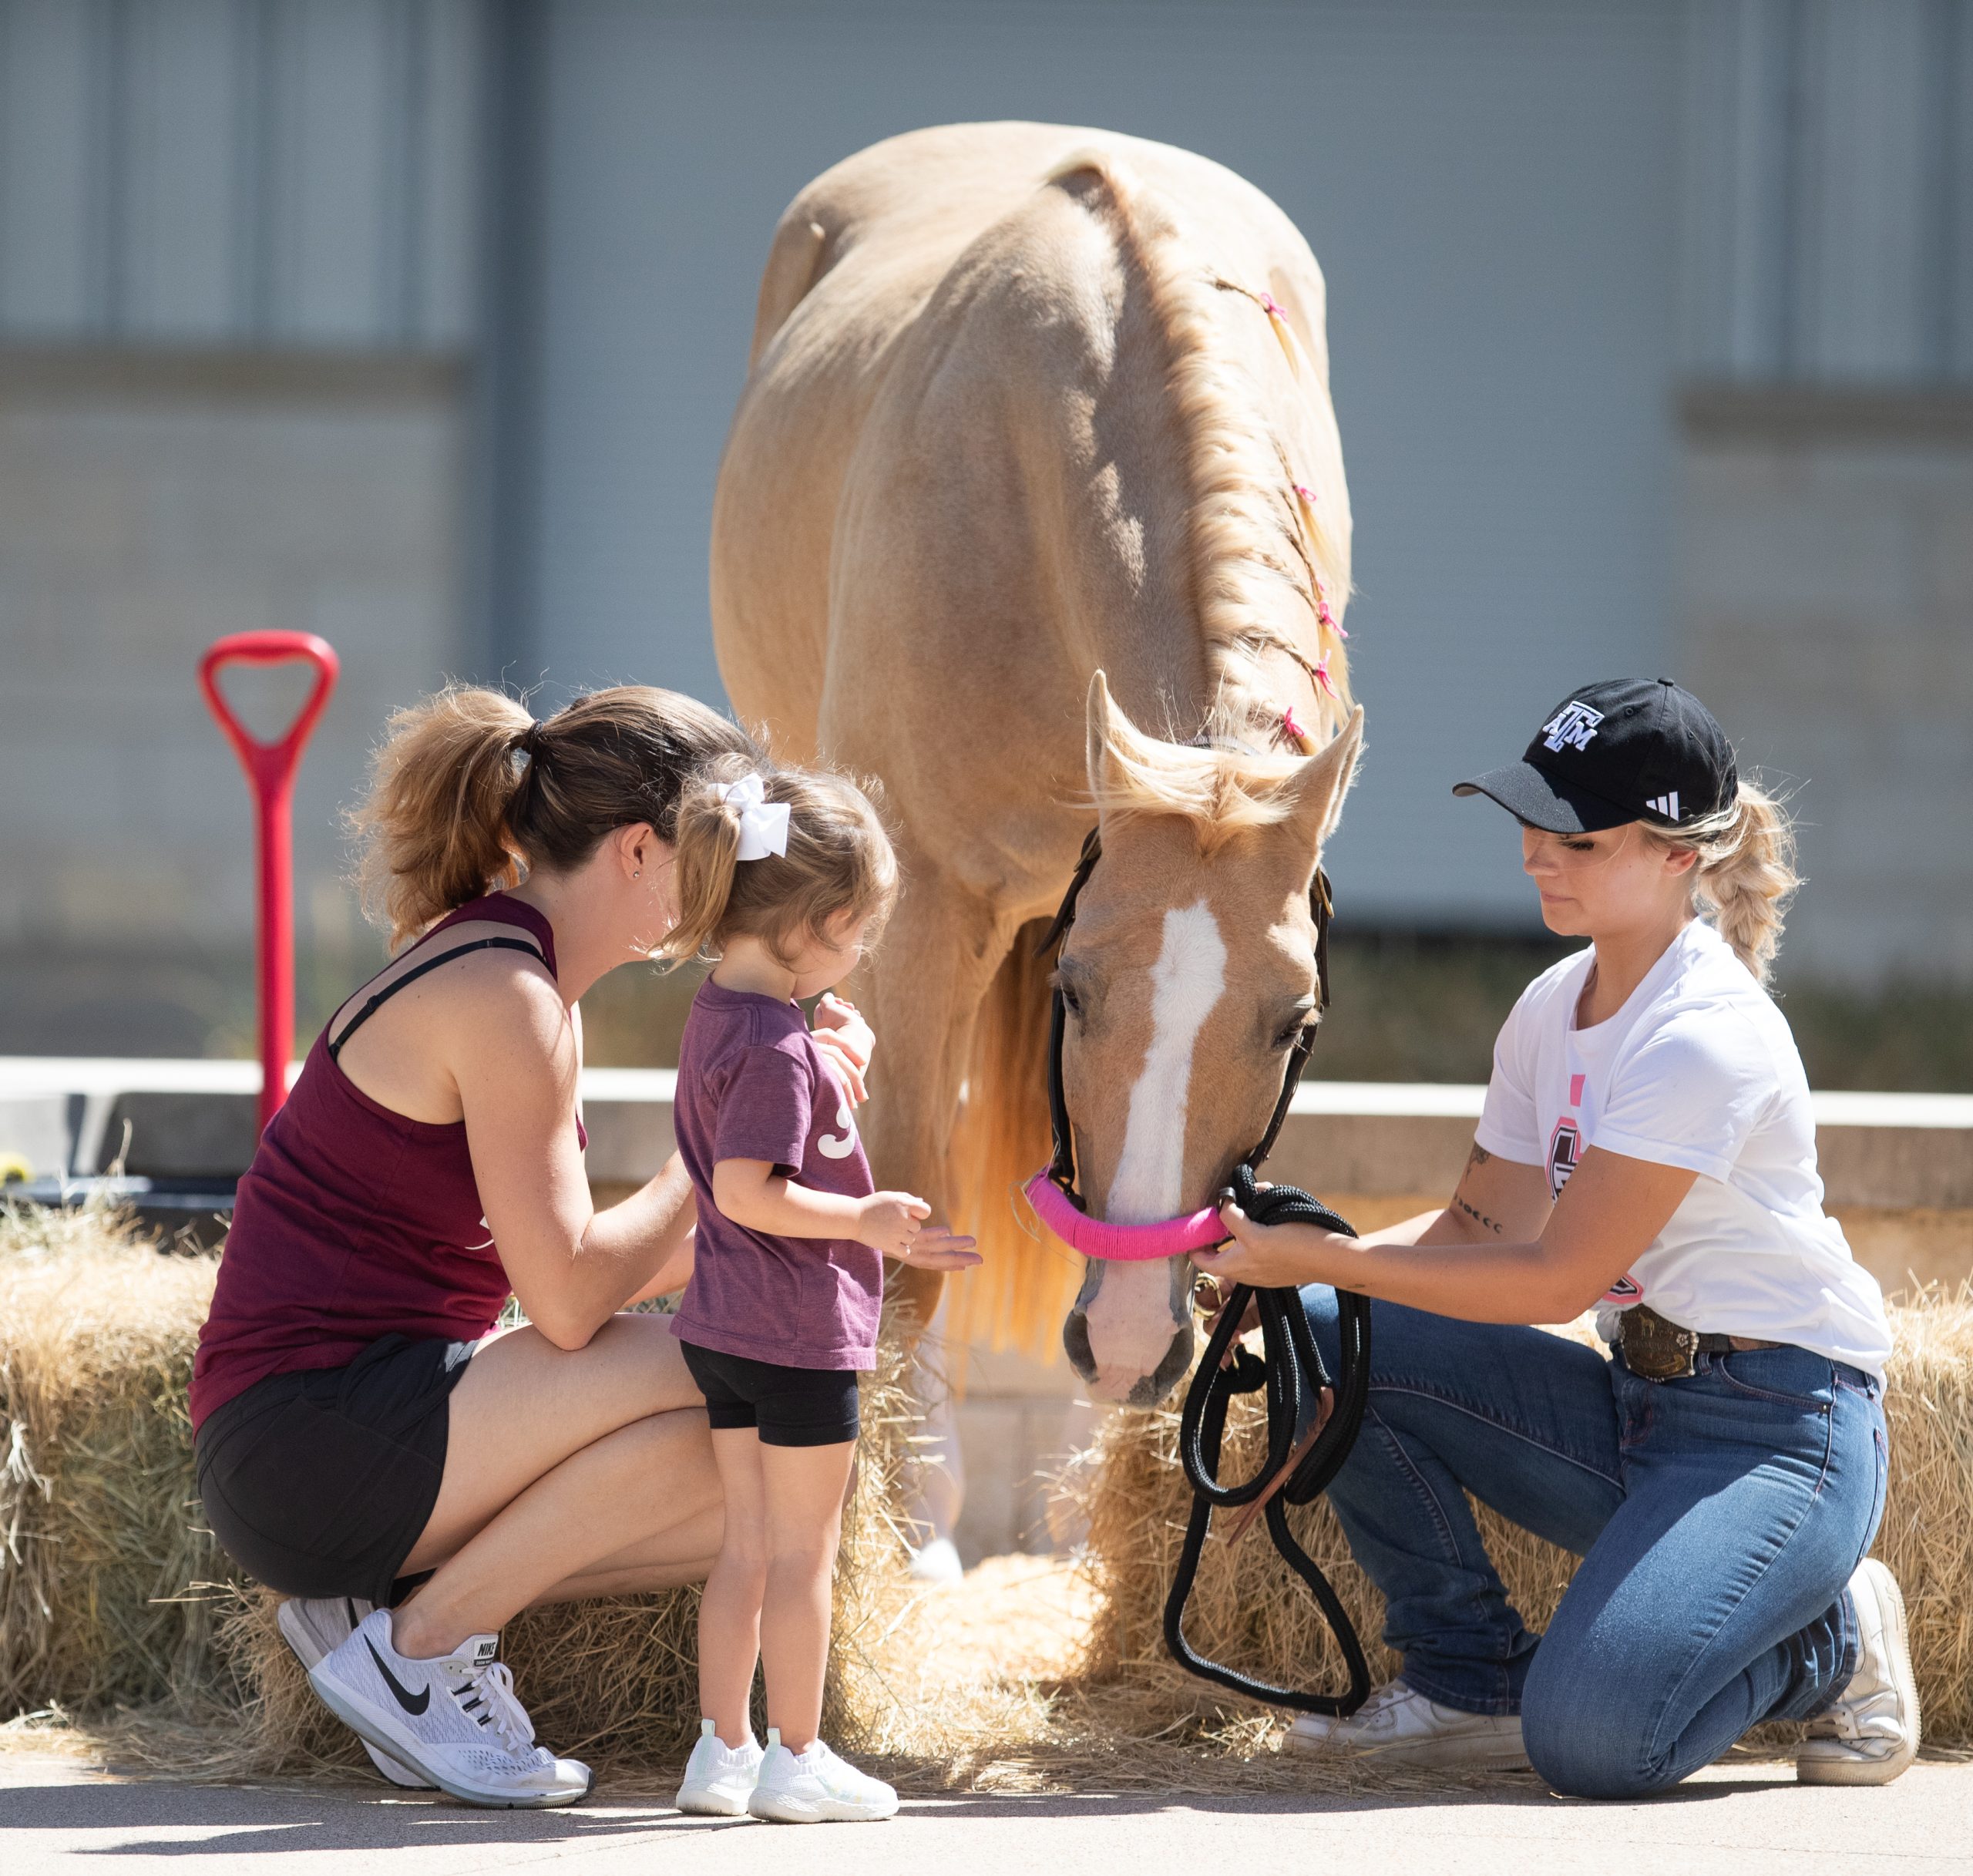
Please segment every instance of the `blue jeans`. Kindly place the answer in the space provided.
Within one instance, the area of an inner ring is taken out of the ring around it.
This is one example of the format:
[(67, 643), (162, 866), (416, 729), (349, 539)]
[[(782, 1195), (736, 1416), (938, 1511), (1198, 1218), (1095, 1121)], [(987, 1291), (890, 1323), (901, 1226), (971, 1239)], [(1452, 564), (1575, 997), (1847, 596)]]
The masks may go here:
[[(1555, 1790), (1583, 1797), (1632, 1797), (1667, 1787), (1715, 1759), (1760, 1721), (1811, 1718), (1839, 1696), (1856, 1666), (1856, 1622), (1844, 1585), (1874, 1539), (1883, 1511), (1888, 1458), (1879, 1383), (1860, 1371), (1793, 1346), (1699, 1357), (1695, 1376), (1664, 1383), (1639, 1379), (1622, 1362), (1532, 1328), (1470, 1323), (1380, 1303), (1373, 1306), (1370, 1400), (1360, 1440), (1328, 1494), (1356, 1559), (1387, 1599), (1386, 1642), (1402, 1655), (1406, 1683), (1440, 1704), (1474, 1713), (1521, 1715), (1530, 1761)], [(1486, 1553), (1465, 1494), (1470, 1493), (1513, 1521), (1584, 1558), (1544, 1636), (1528, 1632)], [(1337, 1359), (1334, 1292), (1311, 1286), (1302, 1299), (1327, 1362)]]

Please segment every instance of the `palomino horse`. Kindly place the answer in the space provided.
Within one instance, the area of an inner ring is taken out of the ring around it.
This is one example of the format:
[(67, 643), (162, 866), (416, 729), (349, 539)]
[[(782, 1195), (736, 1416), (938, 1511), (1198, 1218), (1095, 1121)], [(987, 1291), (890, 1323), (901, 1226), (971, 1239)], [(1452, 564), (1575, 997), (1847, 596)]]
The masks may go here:
[(880, 1182), (917, 1191), (981, 1236), (988, 1262), (960, 1287), (960, 1332), (1023, 1338), (1068, 1307), (1064, 1339), (1077, 1368), (1101, 1396), (1146, 1404), (1162, 1397), (1189, 1363), (1193, 1323), (1184, 1259), (1080, 1264), (1055, 1239), (1023, 1236), (1008, 1195), (1047, 1158), (1047, 966), (1034, 953), (1094, 823), (1103, 848), (1058, 963), (1067, 1004), (1064, 1073), (1090, 1212), (1112, 1222), (1147, 1223), (1203, 1206), (1267, 1123), (1289, 1047), (1317, 1002), (1310, 882), (1358, 756), (1362, 714), (1349, 706), (1341, 620), (1349, 586), (1349, 504), (1328, 388), (1323, 277), (1304, 240), (1272, 203), (1225, 169), (1179, 150), (1097, 131), (1010, 123), (940, 127), (887, 140), (838, 165), (802, 191), (780, 220), (761, 291), (750, 371), (718, 480), (711, 570), (716, 646), (731, 699), (792, 759), (825, 758), (882, 783), (907, 887), (863, 991), (882, 1046), (865, 1135)]

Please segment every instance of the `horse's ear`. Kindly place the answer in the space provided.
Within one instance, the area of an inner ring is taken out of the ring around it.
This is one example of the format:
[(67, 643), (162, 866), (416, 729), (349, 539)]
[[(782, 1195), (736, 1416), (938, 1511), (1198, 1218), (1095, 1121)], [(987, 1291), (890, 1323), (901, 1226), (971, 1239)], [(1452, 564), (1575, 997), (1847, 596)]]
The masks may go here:
[(1286, 787), (1293, 798), (1289, 822), (1297, 830), (1299, 846), (1313, 859), (1339, 824), (1344, 798), (1354, 777), (1362, 747), (1363, 711), (1360, 704), (1329, 744), (1307, 761)]
[(1086, 698), (1086, 773), (1090, 794), (1100, 804), (1114, 792), (1111, 785), (1114, 754), (1120, 743), (1136, 740), (1139, 733), (1110, 694), (1105, 671), (1098, 668), (1091, 678)]

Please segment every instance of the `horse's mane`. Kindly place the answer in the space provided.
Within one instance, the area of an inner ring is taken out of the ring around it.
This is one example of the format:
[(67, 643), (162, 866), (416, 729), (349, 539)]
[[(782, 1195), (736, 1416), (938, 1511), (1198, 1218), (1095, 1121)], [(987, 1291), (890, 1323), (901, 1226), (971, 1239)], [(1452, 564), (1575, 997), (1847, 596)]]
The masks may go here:
[[(1168, 380), (1180, 433), (1186, 439), (1189, 543), (1195, 600), (1211, 693), (1205, 723), (1171, 726), (1176, 740), (1239, 744), (1280, 723), (1281, 701), (1266, 675), (1269, 654), (1283, 654), (1316, 682), (1318, 720), (1302, 726), (1324, 743), (1341, 728), (1352, 705), (1339, 619), (1350, 588), (1346, 543), (1335, 539), (1296, 486), (1314, 469), (1289, 462), (1284, 442), (1269, 422), (1259, 385), (1222, 324), (1229, 316), (1259, 319), (1269, 326), (1299, 383), (1314, 370), (1287, 321), (1261, 284), (1229, 279), (1190, 245), (1169, 213), (1110, 152), (1084, 149), (1057, 163), (1047, 180), (1053, 186), (1087, 177), (1098, 184), (1121, 259), (1139, 280), (1168, 355)], [(1165, 745), (1169, 754), (1146, 763), (1132, 790), (1168, 802), (1163, 811), (1249, 825), (1259, 808), (1232, 765), (1209, 750)]]

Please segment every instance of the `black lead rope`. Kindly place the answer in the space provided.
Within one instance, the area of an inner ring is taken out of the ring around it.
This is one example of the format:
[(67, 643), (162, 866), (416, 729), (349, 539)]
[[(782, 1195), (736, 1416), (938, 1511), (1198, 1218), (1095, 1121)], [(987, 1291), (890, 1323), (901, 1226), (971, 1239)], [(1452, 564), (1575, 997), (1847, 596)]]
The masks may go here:
[[(1289, 1530), (1284, 1506), (1310, 1503), (1326, 1488), (1346, 1458), (1361, 1424), (1367, 1393), (1371, 1343), (1369, 1299), (1339, 1289), (1339, 1375), (1331, 1380), (1295, 1289), (1238, 1286), (1224, 1300), (1208, 1348), (1188, 1389), (1181, 1420), (1181, 1461), (1195, 1497), (1187, 1532), (1164, 1615), (1164, 1632), (1172, 1656), (1192, 1673), (1259, 1702), (1341, 1716), (1355, 1712), (1369, 1694), (1369, 1671), (1360, 1639), (1333, 1587)], [(1202, 1657), (1186, 1640), (1182, 1626), (1214, 1509), (1249, 1506), (1264, 1495), (1265, 1525), (1279, 1552), (1311, 1591), (1341, 1649), (1350, 1679), (1348, 1692), (1338, 1696), (1276, 1687)], [(1313, 1044), (1313, 1022), (1292, 1045), (1280, 1093), (1264, 1136), (1233, 1174), (1232, 1192), (1243, 1212), (1264, 1225), (1302, 1222), (1354, 1237), (1353, 1227), (1304, 1191), (1286, 1185), (1259, 1188), (1256, 1172), (1273, 1147)], [(1269, 1456), (1261, 1471), (1242, 1484), (1222, 1485), (1218, 1474), (1227, 1409), (1232, 1395), (1266, 1390)], [(1050, 1177), (1078, 1208), (1073, 1134), (1062, 1071), (1066, 1007), (1059, 985), (1052, 998), (1048, 1088), (1054, 1142)], [(1326, 1009), (1329, 997), (1329, 930), (1334, 909), (1329, 883), (1319, 866), (1310, 886), (1310, 909), (1315, 927), (1318, 1009)], [(1072, 925), (1080, 893), (1101, 857), (1100, 837), (1092, 829), (1056, 916), (1037, 950), (1045, 956)], [(1260, 1357), (1235, 1346), (1249, 1296), (1257, 1296), (1265, 1350)], [(1313, 1425), (1323, 1388), (1334, 1388), (1334, 1407), (1321, 1431), (1298, 1453), (1305, 1417)]]
[[(1249, 1698), (1306, 1712), (1343, 1716), (1355, 1712), (1370, 1691), (1368, 1666), (1353, 1622), (1326, 1575), (1292, 1535), (1285, 1506), (1310, 1503), (1326, 1490), (1347, 1457), (1361, 1424), (1367, 1395), (1370, 1342), (1370, 1303), (1365, 1296), (1339, 1289), (1339, 1374), (1328, 1374), (1297, 1291), (1292, 1287), (1258, 1289), (1241, 1283), (1223, 1301), (1212, 1337), (1188, 1389), (1181, 1417), (1180, 1460), (1195, 1498), (1183, 1545), (1164, 1614), (1164, 1633), (1172, 1656), (1192, 1673)], [(1183, 1624), (1214, 1510), (1248, 1506), (1269, 1490), (1293, 1459), (1305, 1414), (1312, 1424), (1323, 1387), (1335, 1389), (1329, 1418), (1264, 1507), (1265, 1521), (1276, 1550), (1311, 1592), (1341, 1650), (1350, 1679), (1347, 1692), (1337, 1695), (1276, 1686), (1199, 1656), (1185, 1636)], [(1307, 1223), (1353, 1237), (1352, 1226), (1303, 1190), (1285, 1185), (1259, 1188), (1252, 1165), (1242, 1164), (1234, 1173), (1233, 1196), (1247, 1215), (1262, 1224)], [(1265, 1390), (1267, 1396), (1268, 1457), (1248, 1481), (1223, 1485), (1218, 1475), (1226, 1415), (1232, 1396)], [(1250, 1296), (1257, 1298), (1265, 1353), (1259, 1357), (1235, 1344)]]

